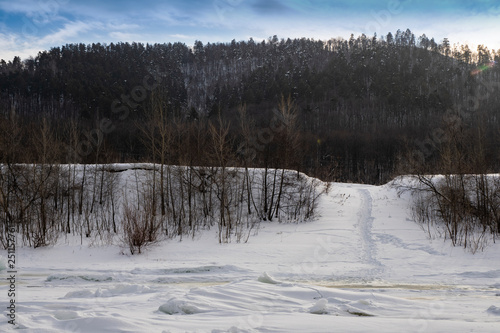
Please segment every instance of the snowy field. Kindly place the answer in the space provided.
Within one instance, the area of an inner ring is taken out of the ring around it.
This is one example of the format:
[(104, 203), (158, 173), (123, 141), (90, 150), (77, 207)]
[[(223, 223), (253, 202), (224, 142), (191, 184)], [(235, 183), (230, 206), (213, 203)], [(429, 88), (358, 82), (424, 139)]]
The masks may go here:
[[(484, 252), (473, 255), (440, 239), (429, 240), (425, 232), (411, 220), (408, 205), (408, 193), (399, 198), (396, 190), (387, 185), (380, 187), (350, 184), (333, 184), (330, 192), (321, 198), (318, 219), (313, 222), (297, 224), (262, 223), (256, 235), (252, 235), (246, 244), (218, 244), (216, 228), (205, 232), (196, 239), (171, 240), (155, 245), (142, 255), (131, 256), (119, 246), (93, 247), (79, 245), (80, 239), (60, 239), (58, 246), (38, 249), (17, 248), (16, 315), (19, 332), (389, 332), (500, 332), (500, 244), (491, 244)], [(6, 314), (8, 281), (2, 278), (1, 306)], [(0, 332), (14, 331), (5, 315), (0, 325)], [(7, 277), (5, 266), (6, 251), (2, 251), (2, 277)]]

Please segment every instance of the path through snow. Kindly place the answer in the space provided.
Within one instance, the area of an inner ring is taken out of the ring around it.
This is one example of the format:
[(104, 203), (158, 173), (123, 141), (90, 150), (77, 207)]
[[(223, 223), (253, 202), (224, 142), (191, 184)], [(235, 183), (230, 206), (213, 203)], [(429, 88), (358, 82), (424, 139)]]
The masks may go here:
[(367, 278), (379, 278), (384, 269), (382, 264), (377, 259), (377, 246), (373, 238), (372, 230), (373, 226), (374, 218), (372, 215), (372, 198), (369, 189), (359, 189), (358, 192), (361, 199), (361, 205), (359, 209), (357, 226), (360, 236), (360, 244), (362, 251), (362, 261), (369, 267), (364, 272), (360, 272), (360, 276), (364, 276)]

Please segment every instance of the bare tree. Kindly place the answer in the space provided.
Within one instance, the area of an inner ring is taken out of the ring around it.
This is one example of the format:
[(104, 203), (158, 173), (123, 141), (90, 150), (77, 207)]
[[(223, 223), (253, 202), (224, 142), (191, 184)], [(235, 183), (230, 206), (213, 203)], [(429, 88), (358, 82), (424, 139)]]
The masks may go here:
[(238, 153), (241, 154), (242, 159), (245, 173), (244, 182), (245, 182), (247, 207), (247, 214), (250, 215), (252, 214), (252, 203), (255, 208), (256, 212), (258, 210), (255, 206), (255, 201), (253, 197), (250, 175), (249, 169), (249, 165), (252, 159), (254, 159), (256, 154), (253, 147), (251, 147), (251, 140), (252, 136), (255, 131), (255, 125), (253, 120), (249, 117), (248, 117), (246, 105), (241, 105), (238, 109), (240, 120), (240, 125), (243, 141), (239, 149)]
[(298, 170), (300, 163), (298, 160), (298, 153), (300, 148), (299, 131), (297, 120), (297, 108), (290, 96), (285, 100), (283, 95), (278, 109), (282, 126), (281, 130), (279, 131), (280, 143), (280, 150), (282, 153), (282, 160), (283, 162), (280, 179), (280, 183), (274, 211), (269, 216), (269, 221), (274, 216), (278, 217), (280, 207), (281, 199), (283, 192), (283, 188), (285, 180), (285, 169), (290, 169), (295, 165), (297, 168), (297, 177), (300, 175)]
[[(153, 164), (153, 178), (151, 183), (153, 196), (151, 209), (153, 210), (153, 214), (156, 214), (157, 204), (156, 194), (158, 184), (159, 188), (159, 203), (161, 216), (166, 216), (169, 204), (169, 200), (167, 196), (170, 187), (169, 182), (171, 179), (169, 161), (169, 155), (171, 154), (173, 135), (173, 125), (168, 113), (169, 109), (165, 96), (166, 92), (161, 87), (151, 93), (151, 103), (147, 115), (147, 121), (142, 125), (137, 125), (143, 134), (145, 144), (149, 149)], [(157, 163), (159, 166), (159, 174), (157, 178)], [(165, 232), (168, 233), (168, 226), (164, 226)]]
[(229, 209), (230, 199), (230, 192), (228, 168), (228, 164), (232, 159), (232, 155), (230, 149), (229, 128), (229, 124), (222, 119), (219, 113), (218, 122), (216, 125), (210, 123), (210, 130), (212, 142), (212, 151), (213, 161), (217, 164), (218, 169), (215, 175), (216, 179), (215, 183), (217, 188), (217, 196), (219, 203), (219, 243), (226, 242), (229, 240), (232, 227), (231, 214)]

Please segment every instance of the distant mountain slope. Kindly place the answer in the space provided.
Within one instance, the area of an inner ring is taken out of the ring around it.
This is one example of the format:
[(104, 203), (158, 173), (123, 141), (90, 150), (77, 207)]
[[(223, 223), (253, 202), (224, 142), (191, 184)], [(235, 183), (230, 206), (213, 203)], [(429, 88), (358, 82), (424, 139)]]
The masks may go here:
[[(100, 162), (150, 160), (137, 126), (145, 124), (155, 98), (159, 98), (171, 122), (207, 124), (221, 115), (228, 122), (236, 147), (243, 140), (237, 108), (246, 104), (248, 116), (256, 126), (256, 132), (267, 128), (282, 96), (290, 96), (297, 106), (303, 155), (302, 170), (325, 179), (377, 183), (383, 183), (396, 173), (409, 172), (410, 168), (405, 162), (408, 149), (421, 149), (431, 135), (431, 146), (440, 144), (433, 134), (449, 125), (449, 113), (458, 117), (465, 130), (475, 130), (480, 124), (488, 168), (492, 170), (499, 166), (498, 156), (492, 152), (499, 145), (498, 133), (500, 96), (497, 92), (500, 70), (494, 61), (499, 60), (499, 54), (482, 45), (471, 51), (467, 45), (453, 45), (446, 39), (438, 43), (424, 35), (416, 38), (410, 30), (398, 31), (393, 35), (368, 37), (363, 35), (345, 40), (280, 39), (275, 36), (261, 42), (255, 40), (205, 45), (199, 40), (192, 48), (180, 43), (146, 45), (138, 43), (96, 44), (70, 44), (39, 53), (35, 58), (0, 62), (0, 113), (7, 115), (13, 112), (27, 121), (47, 117), (60, 138), (68, 136), (63, 128), (70, 118), (82, 132), (92, 131), (103, 118), (113, 121), (113, 131), (104, 136), (106, 155), (98, 157)], [(427, 169), (438, 171), (439, 147), (425, 153)], [(255, 160), (254, 166), (262, 166), (264, 162)]]

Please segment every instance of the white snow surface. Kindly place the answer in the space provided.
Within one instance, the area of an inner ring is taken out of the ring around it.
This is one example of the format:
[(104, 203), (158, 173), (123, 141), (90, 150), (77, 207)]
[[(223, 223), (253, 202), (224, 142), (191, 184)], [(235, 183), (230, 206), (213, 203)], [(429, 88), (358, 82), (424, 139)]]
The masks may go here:
[[(16, 307), (16, 327), (8, 324), (6, 315), (0, 323), (0, 331), (43, 332), (500, 332), (500, 244), (490, 244), (485, 251), (474, 255), (439, 239), (429, 240), (426, 233), (409, 217), (409, 193), (399, 196), (394, 187), (333, 183), (330, 191), (321, 198), (318, 218), (313, 222), (286, 224), (262, 222), (256, 235), (251, 235), (247, 243), (217, 244), (216, 228), (201, 233), (199, 237), (168, 240), (155, 245), (141, 255), (130, 256), (119, 244), (98, 247), (81, 244), (79, 238), (62, 238), (56, 246), (45, 248), (17, 248)], [(5, 310), (8, 303), (7, 288), (6, 251), (1, 251), (0, 267), (2, 278), (1, 307)]]

